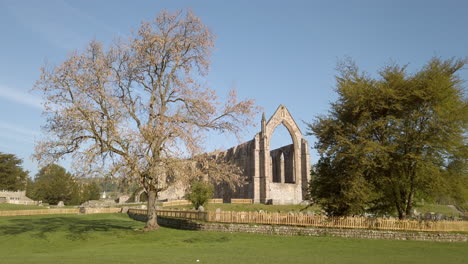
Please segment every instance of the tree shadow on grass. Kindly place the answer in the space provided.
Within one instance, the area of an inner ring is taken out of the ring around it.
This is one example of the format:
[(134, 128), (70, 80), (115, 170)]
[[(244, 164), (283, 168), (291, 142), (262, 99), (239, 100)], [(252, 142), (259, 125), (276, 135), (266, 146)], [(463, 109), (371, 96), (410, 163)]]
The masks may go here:
[(86, 240), (93, 234), (100, 232), (110, 232), (114, 233), (123, 230), (130, 231), (134, 229), (131, 222), (121, 220), (109, 219), (87, 219), (72, 217), (60, 217), (55, 217), (24, 219), (13, 219), (9, 220), (7, 225), (0, 225), (0, 236), (5, 235), (17, 235), (30, 233), (32, 237), (40, 239), (47, 239), (48, 234), (59, 233), (63, 233), (67, 240)]

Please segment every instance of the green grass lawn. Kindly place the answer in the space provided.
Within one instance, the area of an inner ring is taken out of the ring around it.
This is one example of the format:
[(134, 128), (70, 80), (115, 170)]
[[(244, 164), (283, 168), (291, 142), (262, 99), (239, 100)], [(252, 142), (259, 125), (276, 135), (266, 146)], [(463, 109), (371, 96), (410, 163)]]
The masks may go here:
[(46, 207), (33, 205), (20, 205), (16, 204), (0, 203), (0, 211), (17, 210), (33, 210), (42, 209), (46, 209)]
[(55, 205), (47, 206), (27, 205), (13, 204), (4, 203), (0, 204), (0, 211), (19, 210), (31, 210), (50, 209), (59, 209), (76, 208), (76, 206), (72, 205), (68, 206), (58, 207)]
[(429, 204), (425, 204), (423, 205), (418, 205), (415, 209), (420, 213), (424, 214), (428, 212), (432, 212), (439, 213), (449, 216), (460, 216), (460, 212), (455, 209), (448, 206), (448, 205)]
[[(316, 213), (320, 213), (321, 209), (319, 205), (313, 205), (309, 207), (305, 205), (276, 205), (254, 204), (208, 204), (205, 208), (206, 210), (213, 211), (220, 207), (224, 211), (257, 211), (262, 210), (270, 212), (287, 212), (291, 211), (296, 212), (303, 211), (301, 212), (312, 211)], [(460, 216), (460, 213), (456, 210), (446, 205), (428, 204), (420, 205), (415, 208), (418, 212), (424, 214), (427, 212), (431, 212), (440, 213), (449, 216)], [(169, 206), (163, 208), (184, 209), (193, 209), (192, 205), (181, 205), (177, 206)]]
[(187, 231), (163, 228), (153, 232), (136, 231), (145, 225), (141, 222), (135, 221), (122, 214), (97, 214), (93, 215), (60, 215), (48, 216), (0, 217), (0, 263), (139, 263), (192, 263), (212, 263), (283, 263), (445, 263), (464, 263), (468, 258), (468, 243), (452, 243), (349, 239), (325, 237), (288, 237), (251, 234)]
[[(204, 208), (210, 211), (214, 211), (218, 208), (224, 211), (257, 211), (261, 210), (271, 212), (290, 212), (288, 211), (298, 212), (302, 210), (302, 212), (310, 211), (319, 212), (322, 210), (319, 206), (315, 205), (308, 207), (308, 209), (306, 205), (276, 205), (254, 204), (231, 204), (228, 203), (224, 204), (209, 204)], [(163, 208), (170, 208), (179, 209), (183, 208), (188, 209), (193, 209), (193, 205), (180, 205), (178, 206), (169, 206)]]

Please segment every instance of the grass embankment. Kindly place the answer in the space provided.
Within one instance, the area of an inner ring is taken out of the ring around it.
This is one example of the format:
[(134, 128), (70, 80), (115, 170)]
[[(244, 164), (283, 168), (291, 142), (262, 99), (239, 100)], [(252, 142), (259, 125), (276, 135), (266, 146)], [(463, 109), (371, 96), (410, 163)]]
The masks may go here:
[(425, 204), (423, 205), (419, 205), (415, 208), (419, 213), (424, 214), (429, 212), (440, 213), (447, 216), (457, 216), (457, 217), (461, 215), (459, 211), (447, 205), (429, 204)]
[(34, 210), (43, 209), (47, 209), (46, 207), (33, 205), (21, 205), (15, 204), (1, 203), (0, 206), (0, 211), (20, 210)]
[[(254, 204), (209, 204), (204, 208), (210, 211), (214, 211), (218, 208), (224, 211), (257, 211), (261, 210), (271, 212), (301, 212), (312, 211), (316, 213), (321, 213), (321, 207), (317, 205), (313, 205), (309, 207), (305, 205), (276, 205)], [(461, 216), (460, 212), (453, 208), (447, 205), (429, 204), (419, 205), (415, 208), (419, 213), (424, 214), (428, 212), (440, 213), (447, 216)], [(182, 209), (193, 209), (193, 205), (181, 205), (177, 206), (169, 206), (163, 208)]]
[[(4, 211), (23, 210), (30, 210), (51, 209), (58, 209), (75, 208), (78, 206), (76, 205), (69, 205), (61, 207), (59, 207), (55, 205), (39, 206), (35, 205), (25, 205), (15, 204), (1, 203), (0, 206), (0, 211)], [(117, 208), (126, 207), (133, 207), (142, 205), (146, 205), (146, 203), (135, 203), (131, 204), (117, 204), (113, 207), (119, 207)]]
[(63, 209), (74, 208), (78, 207), (76, 205), (72, 205), (60, 207), (59, 207), (55, 205), (48, 206), (50, 205), (45, 206), (29, 205), (11, 204), (3, 203), (1, 204), (0, 205), (0, 211), (5, 211), (24, 210), (32, 210), (51, 209)]
[[(254, 204), (209, 204), (204, 208), (209, 211), (215, 211), (218, 207), (223, 211), (257, 211), (261, 210), (271, 212), (287, 212), (291, 211), (296, 212), (305, 212), (309, 211), (320, 212), (321, 210), (320, 206), (315, 205), (308, 207), (305, 205), (276, 205)], [(194, 209), (192, 205), (181, 205), (177, 206), (173, 206), (163, 207), (165, 209)]]
[(144, 223), (133, 220), (122, 214), (97, 214), (95, 215), (60, 215), (50, 216), (4, 217), (0, 218), (0, 247), (1, 263), (197, 263), (226, 263), (365, 263), (462, 263), (467, 260), (468, 243), (453, 243), (402, 241), (368, 240), (316, 237), (287, 237), (250, 234), (187, 231), (163, 228), (153, 232), (134, 231), (143, 228)]

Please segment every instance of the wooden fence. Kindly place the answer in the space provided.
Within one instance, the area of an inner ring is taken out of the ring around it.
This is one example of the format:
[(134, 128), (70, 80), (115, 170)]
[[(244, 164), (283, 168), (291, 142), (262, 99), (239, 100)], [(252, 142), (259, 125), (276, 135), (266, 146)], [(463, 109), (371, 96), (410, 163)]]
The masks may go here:
[(81, 211), (77, 208), (67, 208), (65, 209), (49, 209), (29, 210), (18, 210), (0, 211), (0, 216), (24, 216), (39, 215), (60, 214), (77, 214)]
[[(304, 226), (339, 228), (374, 229), (381, 230), (429, 231), (440, 231), (444, 232), (457, 231), (468, 232), (468, 221), (427, 221), (405, 220), (374, 218), (357, 217), (335, 218), (330, 218), (322, 216), (314, 216), (299, 214), (273, 213), (243, 212), (233, 212), (229, 211), (215, 212), (184, 211), (182, 210), (158, 210), (157, 215), (161, 216), (222, 223), (239, 223), (281, 225)], [(146, 214), (147, 210), (135, 209), (130, 209), (129, 212), (137, 214)]]
[(252, 204), (253, 202), (253, 200), (251, 199), (231, 199), (231, 204)]
[(169, 206), (186, 205), (192, 204), (191, 203), (191, 202), (187, 200), (172, 200), (174, 201), (163, 202), (162, 205), (164, 207)]
[(213, 204), (221, 204), (223, 203), (223, 199), (219, 198), (215, 199), (210, 199), (209, 198), (208, 203)]
[(66, 208), (62, 209), (50, 209), (28, 210), (18, 210), (0, 211), (0, 216), (23, 216), (42, 215), (65, 214), (80, 214), (78, 213), (86, 214), (109, 213), (116, 213), (121, 212), (122, 208)]
[(427, 221), (405, 220), (377, 218), (355, 217), (334, 217), (314, 216), (299, 214), (273, 213), (243, 212), (207, 212), (207, 218), (210, 222), (233, 223), (250, 223), (263, 224), (286, 225), (343, 228), (375, 229), (386, 230), (401, 230), (424, 231), (468, 231), (468, 221)]
[(84, 208), (84, 210), (80, 210), (80, 213), (89, 214), (106, 213), (120, 213), (122, 210), (122, 208)]
[[(160, 216), (173, 218), (177, 218), (194, 220), (207, 221), (207, 212), (205, 212), (194, 210), (183, 210), (169, 209), (165, 209), (163, 210), (157, 210), (157, 215)], [(138, 209), (130, 208), (127, 213), (133, 214), (146, 215), (147, 213), (147, 209)]]
[[(164, 207), (170, 206), (185, 205), (190, 205), (191, 203), (190, 201), (186, 200), (172, 200), (174, 201), (163, 202), (162, 205)], [(223, 203), (223, 199), (210, 199), (209, 198), (208, 203), (214, 204), (218, 204)]]

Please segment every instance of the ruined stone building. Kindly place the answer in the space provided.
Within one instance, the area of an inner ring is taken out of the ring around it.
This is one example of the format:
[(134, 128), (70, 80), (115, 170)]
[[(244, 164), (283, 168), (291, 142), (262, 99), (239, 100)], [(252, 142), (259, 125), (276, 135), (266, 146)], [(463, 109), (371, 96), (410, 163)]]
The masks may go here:
[(0, 203), (20, 204), (27, 205), (35, 205), (39, 204), (39, 202), (31, 200), (30, 198), (26, 197), (26, 192), (24, 191), (12, 191), (0, 190)]
[[(248, 183), (234, 191), (221, 185), (215, 188), (215, 198), (223, 198), (224, 202), (229, 202), (231, 198), (236, 198), (253, 199), (254, 203), (289, 204), (296, 204), (302, 202), (305, 196), (307, 185), (310, 179), (310, 158), (308, 142), (304, 139), (300, 130), (295, 121), (285, 106), (280, 105), (271, 118), (267, 122), (263, 114), (261, 125), (261, 131), (251, 140), (229, 149), (221, 154), (231, 162), (233, 162), (242, 168)], [(270, 143), (272, 135), (277, 126), (281, 124), (285, 126), (292, 138), (293, 144), (284, 146), (273, 150), (270, 149)]]
[[(215, 186), (214, 198), (222, 198), (225, 203), (229, 203), (232, 198), (245, 199), (252, 199), (254, 203), (281, 204), (298, 204), (304, 200), (308, 183), (310, 179), (310, 159), (308, 142), (303, 138), (300, 130), (295, 121), (285, 106), (280, 105), (268, 122), (263, 114), (261, 122), (261, 131), (255, 135), (253, 139), (222, 152), (217, 152), (216, 157), (220, 157), (239, 166), (248, 182), (234, 191), (225, 184)], [(271, 136), (277, 127), (281, 124), (285, 126), (291, 136), (293, 143), (273, 150), (270, 149)], [(178, 183), (157, 194), (160, 201), (166, 201), (183, 199), (188, 187)], [(142, 190), (135, 194), (135, 201), (140, 201), (140, 196), (146, 191)]]

